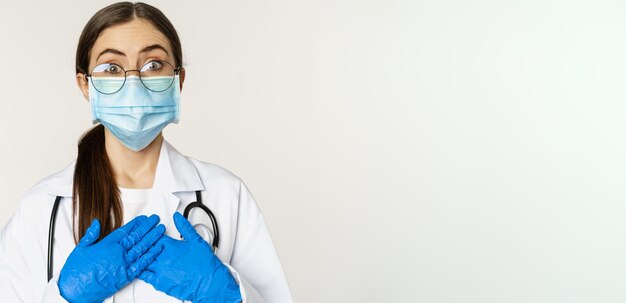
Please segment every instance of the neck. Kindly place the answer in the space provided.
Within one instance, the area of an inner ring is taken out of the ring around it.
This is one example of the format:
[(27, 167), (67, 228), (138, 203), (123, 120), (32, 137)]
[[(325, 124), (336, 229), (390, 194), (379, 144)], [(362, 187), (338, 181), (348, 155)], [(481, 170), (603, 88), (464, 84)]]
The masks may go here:
[(111, 166), (114, 178), (118, 186), (125, 188), (144, 188), (142, 189), (152, 188), (161, 148), (163, 140), (162, 134), (159, 134), (155, 140), (142, 150), (137, 152), (131, 150), (126, 147), (112, 135), (109, 131), (105, 129), (105, 144), (106, 150)]

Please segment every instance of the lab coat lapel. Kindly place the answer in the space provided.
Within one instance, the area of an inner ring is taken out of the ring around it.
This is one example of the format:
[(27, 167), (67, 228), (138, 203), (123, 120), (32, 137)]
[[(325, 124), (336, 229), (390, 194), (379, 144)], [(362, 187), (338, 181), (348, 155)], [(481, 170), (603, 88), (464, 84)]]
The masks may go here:
[(166, 141), (164, 139), (161, 149), (156, 169), (151, 201), (148, 205), (147, 213), (159, 214), (162, 223), (164, 224), (169, 232), (176, 231), (172, 223), (174, 214), (182, 203), (187, 204), (194, 201), (182, 201), (179, 197), (180, 193), (201, 190), (205, 190), (196, 168), (190, 160), (179, 152)]

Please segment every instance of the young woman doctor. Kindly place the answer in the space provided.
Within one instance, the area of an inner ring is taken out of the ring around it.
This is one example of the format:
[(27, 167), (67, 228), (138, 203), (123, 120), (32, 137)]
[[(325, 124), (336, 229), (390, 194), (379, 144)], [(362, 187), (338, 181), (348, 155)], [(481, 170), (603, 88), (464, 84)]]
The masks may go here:
[[(76, 57), (76, 81), (92, 109), (94, 123), (101, 123), (84, 135), (79, 142), (77, 160), (62, 171), (44, 179), (25, 194), (16, 212), (0, 234), (0, 296), (3, 302), (159, 302), (292, 302), (288, 286), (262, 215), (249, 191), (239, 178), (221, 167), (185, 157), (163, 139), (161, 131), (167, 124), (178, 121), (180, 91), (185, 78), (180, 41), (172, 24), (159, 10), (146, 4), (123, 2), (108, 6), (96, 13), (86, 25), (79, 40)], [(212, 212), (219, 226), (214, 230), (199, 228), (213, 225), (211, 218), (201, 211), (190, 212), (188, 221), (181, 213), (199, 197)], [(51, 213), (56, 199), (59, 203), (53, 235), (51, 280), (47, 279), (48, 238)]]

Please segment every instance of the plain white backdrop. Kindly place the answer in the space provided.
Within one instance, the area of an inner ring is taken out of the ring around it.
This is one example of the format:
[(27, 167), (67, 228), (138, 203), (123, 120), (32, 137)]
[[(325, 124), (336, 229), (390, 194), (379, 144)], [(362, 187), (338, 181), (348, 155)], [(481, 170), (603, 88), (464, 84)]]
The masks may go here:
[[(185, 154), (223, 166), (241, 177), (252, 191), (265, 216), (297, 302), (626, 302), (626, 17), (625, 1), (446, 0), (442, 1), (357, 0), (243, 1), (148, 1), (170, 17), (182, 39), (187, 77), (182, 95), (181, 124), (167, 127), (164, 137)], [(17, 207), (20, 196), (40, 179), (59, 170), (75, 158), (77, 138), (91, 126), (91, 112), (74, 82), (74, 51), (81, 30), (92, 14), (112, 1), (3, 1), (0, 5), (0, 90), (2, 147), (0, 151), (0, 224), (4, 225)]]

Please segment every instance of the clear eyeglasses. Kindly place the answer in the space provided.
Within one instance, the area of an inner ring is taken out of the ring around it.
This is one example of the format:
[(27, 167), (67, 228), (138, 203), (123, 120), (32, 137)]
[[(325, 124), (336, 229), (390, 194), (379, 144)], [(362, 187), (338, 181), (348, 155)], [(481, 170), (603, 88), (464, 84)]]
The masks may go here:
[(119, 65), (112, 63), (107, 63), (101, 64), (95, 67), (90, 74), (85, 76), (91, 78), (91, 82), (94, 88), (99, 92), (105, 94), (113, 94), (121, 90), (127, 79), (127, 73), (133, 71), (139, 72), (139, 80), (148, 90), (156, 92), (162, 92), (166, 90), (173, 84), (175, 77), (180, 72), (180, 68), (175, 68), (169, 63), (165, 61), (153, 60), (144, 65), (140, 70), (125, 70)]

